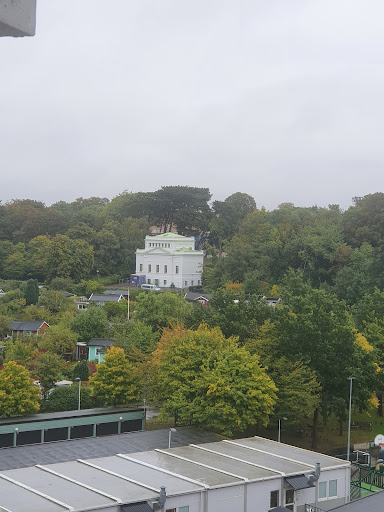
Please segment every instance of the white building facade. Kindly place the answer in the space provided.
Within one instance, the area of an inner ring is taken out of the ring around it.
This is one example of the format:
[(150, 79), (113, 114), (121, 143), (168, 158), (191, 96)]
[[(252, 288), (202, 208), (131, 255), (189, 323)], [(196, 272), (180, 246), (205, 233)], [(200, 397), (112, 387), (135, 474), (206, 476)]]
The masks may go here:
[(187, 237), (172, 233), (166, 233), (161, 235), (151, 236), (147, 236), (145, 240), (145, 248), (136, 250), (136, 274), (140, 276), (145, 276), (146, 283), (153, 284), (162, 288), (167, 288), (173, 285), (177, 288), (185, 288), (191, 286), (197, 286), (201, 285), (201, 276), (203, 269), (203, 263), (204, 255), (203, 251), (195, 250), (195, 241), (194, 237)]

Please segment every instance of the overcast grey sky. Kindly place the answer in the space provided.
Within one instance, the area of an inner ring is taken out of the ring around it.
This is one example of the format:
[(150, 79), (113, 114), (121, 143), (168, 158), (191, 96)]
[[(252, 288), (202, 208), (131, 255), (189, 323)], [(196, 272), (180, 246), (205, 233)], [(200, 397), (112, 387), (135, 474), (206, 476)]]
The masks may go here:
[(336, 203), (349, 207), (352, 196), (383, 191), (384, 47), (384, 2), (379, 0), (38, 0), (37, 31), (35, 38), (0, 38), (0, 138), (1, 200), (28, 198), (52, 202), (92, 196), (113, 197), (124, 191), (155, 190), (164, 185), (185, 185), (209, 187), (214, 199), (223, 199), (237, 190), (254, 196), (258, 205), (271, 209), (283, 202), (294, 202), (297, 206)]

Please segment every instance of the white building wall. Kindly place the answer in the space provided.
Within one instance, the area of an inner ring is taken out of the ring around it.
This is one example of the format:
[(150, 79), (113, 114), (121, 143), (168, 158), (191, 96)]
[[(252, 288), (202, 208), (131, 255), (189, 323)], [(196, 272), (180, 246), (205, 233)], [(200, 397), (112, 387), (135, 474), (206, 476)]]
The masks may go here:
[(35, 35), (36, 17), (36, 0), (0, 0), (0, 36), (10, 36), (14, 37), (31, 36)]
[[(201, 284), (201, 275), (203, 268), (203, 261), (204, 257), (203, 252), (194, 250), (194, 241), (193, 237), (185, 237), (185, 239), (177, 239), (173, 241), (169, 239), (161, 239), (161, 237), (147, 237), (145, 241), (146, 250), (136, 250), (136, 274), (146, 276), (146, 282), (152, 284), (158, 284), (159, 287), (169, 287), (172, 283), (178, 288), (183, 288), (195, 285)], [(188, 251), (176, 251), (181, 247), (189, 249)], [(171, 248), (162, 246), (171, 244)], [(167, 274), (164, 270), (165, 265), (167, 266)], [(159, 265), (159, 272), (155, 271)], [(156, 243), (159, 247), (153, 247)]]

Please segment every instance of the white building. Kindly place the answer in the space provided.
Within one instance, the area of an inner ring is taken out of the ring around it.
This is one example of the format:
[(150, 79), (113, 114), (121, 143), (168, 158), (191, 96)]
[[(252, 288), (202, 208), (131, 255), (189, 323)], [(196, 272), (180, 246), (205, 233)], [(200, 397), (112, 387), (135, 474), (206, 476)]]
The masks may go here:
[(172, 233), (166, 233), (161, 235), (151, 236), (147, 236), (145, 240), (145, 249), (138, 249), (136, 252), (136, 275), (146, 276), (146, 283), (156, 285), (163, 288), (173, 285), (178, 288), (182, 288), (201, 285), (201, 275), (203, 268), (203, 260), (204, 256), (203, 251), (199, 251), (195, 250), (195, 241), (194, 237), (187, 237)]
[[(38, 464), (34, 466), (0, 472), (0, 510), (16, 512), (151, 512), (160, 510), (166, 512), (306, 512), (315, 508), (316, 512), (330, 510), (349, 501), (350, 483), (350, 462), (258, 437), (232, 440), (136, 453), (122, 454), (107, 457), (44, 465)], [(320, 463), (321, 471), (314, 476), (315, 463)], [(166, 488), (166, 495), (160, 490)]]

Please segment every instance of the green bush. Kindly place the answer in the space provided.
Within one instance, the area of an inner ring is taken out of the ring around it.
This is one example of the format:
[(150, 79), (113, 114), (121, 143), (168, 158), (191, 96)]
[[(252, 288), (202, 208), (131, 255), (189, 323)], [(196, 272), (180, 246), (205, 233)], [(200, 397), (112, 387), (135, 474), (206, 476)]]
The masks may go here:
[[(57, 387), (53, 389), (49, 395), (48, 399), (41, 402), (41, 412), (53, 412), (77, 410), (78, 408), (78, 387), (77, 383), (71, 386)], [(83, 386), (81, 388), (81, 409), (87, 409), (101, 406), (99, 402), (90, 396), (91, 388)]]

